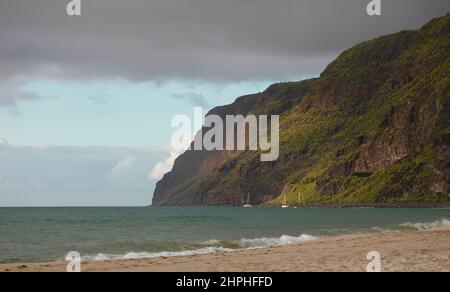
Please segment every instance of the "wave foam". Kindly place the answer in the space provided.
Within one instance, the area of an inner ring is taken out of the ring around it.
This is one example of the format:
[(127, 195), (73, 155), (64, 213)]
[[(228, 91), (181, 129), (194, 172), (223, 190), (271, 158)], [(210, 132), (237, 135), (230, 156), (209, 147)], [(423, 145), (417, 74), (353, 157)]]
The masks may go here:
[(431, 230), (441, 228), (446, 226), (450, 226), (450, 220), (444, 219), (443, 219), (436, 221), (432, 222), (418, 223), (408, 223), (400, 224), (400, 226), (406, 228), (410, 228), (415, 229), (421, 231)]
[[(294, 244), (317, 239), (316, 237), (307, 234), (303, 234), (298, 237), (283, 235), (279, 238), (267, 238), (243, 239), (235, 241), (220, 241), (212, 239), (201, 244), (204, 245), (212, 245), (197, 249), (166, 252), (131, 252), (121, 255), (100, 253), (96, 255), (88, 255), (83, 257), (82, 260), (87, 261), (115, 260), (136, 259), (166, 257), (189, 256), (194, 255), (229, 252), (243, 250), (255, 249), (268, 247)], [(230, 248), (226, 246), (232, 246), (236, 248)]]
[(96, 255), (92, 256), (90, 255), (82, 257), (84, 261), (91, 261), (114, 260), (124, 260), (137, 259), (152, 258), (165, 257), (188, 256), (201, 254), (205, 254), (234, 251), (231, 249), (216, 247), (206, 247), (208, 248), (203, 248), (195, 250), (180, 251), (170, 252), (159, 252), (155, 253), (147, 252), (130, 252), (123, 255), (108, 254), (100, 253)]
[(294, 244), (312, 240), (317, 239), (315, 236), (304, 234), (297, 237), (289, 236), (287, 235), (283, 235), (279, 238), (265, 238), (245, 239), (241, 239), (238, 243), (241, 247), (246, 248), (258, 248), (274, 246), (278, 246)]

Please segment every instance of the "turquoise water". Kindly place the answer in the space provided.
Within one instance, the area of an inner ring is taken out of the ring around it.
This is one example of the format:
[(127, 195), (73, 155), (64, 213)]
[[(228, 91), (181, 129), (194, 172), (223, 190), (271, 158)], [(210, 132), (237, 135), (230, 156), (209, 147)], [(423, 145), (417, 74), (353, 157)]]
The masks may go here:
[(214, 207), (150, 207), (98, 208), (0, 208), (0, 262), (30, 262), (63, 259), (68, 252), (73, 250), (80, 252), (85, 259), (132, 258), (215, 252), (223, 252), (245, 248), (252, 248), (301, 242), (321, 236), (362, 232), (396, 231), (405, 228), (427, 229), (450, 223), (450, 210), (446, 209), (301, 209)]

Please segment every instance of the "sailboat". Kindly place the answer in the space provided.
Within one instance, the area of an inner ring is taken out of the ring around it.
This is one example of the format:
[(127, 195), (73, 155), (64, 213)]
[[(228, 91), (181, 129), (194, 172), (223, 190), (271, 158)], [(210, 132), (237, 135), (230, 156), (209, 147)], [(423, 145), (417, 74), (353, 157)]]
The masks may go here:
[(289, 207), (286, 202), (286, 196), (284, 193), (284, 200), (282, 206), (281, 204), (281, 208), (289, 208)]
[(293, 207), (296, 208), (300, 206), (300, 193), (298, 193), (297, 204), (297, 205)]
[(250, 195), (248, 192), (247, 197), (247, 203), (243, 205), (244, 208), (248, 208), (253, 207), (250, 203)]

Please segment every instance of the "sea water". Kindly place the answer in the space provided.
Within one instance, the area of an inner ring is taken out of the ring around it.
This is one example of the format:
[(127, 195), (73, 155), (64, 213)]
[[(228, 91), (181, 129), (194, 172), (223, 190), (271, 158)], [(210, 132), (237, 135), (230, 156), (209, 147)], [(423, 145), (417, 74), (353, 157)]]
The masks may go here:
[(89, 208), (0, 208), (0, 262), (33, 262), (62, 260), (69, 251), (78, 251), (87, 260), (93, 260), (188, 255), (217, 252), (229, 252), (241, 249), (248, 249), (299, 243), (330, 235), (376, 232), (395, 232), (403, 229), (426, 230), (450, 224), (450, 210), (446, 209), (301, 209), (218, 207), (145, 207)]

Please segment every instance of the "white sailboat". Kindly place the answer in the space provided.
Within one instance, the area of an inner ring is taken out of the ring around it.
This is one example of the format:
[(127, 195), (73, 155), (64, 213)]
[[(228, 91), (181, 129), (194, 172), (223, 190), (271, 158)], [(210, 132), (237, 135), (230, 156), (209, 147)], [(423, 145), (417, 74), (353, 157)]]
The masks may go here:
[(281, 204), (281, 208), (289, 208), (289, 207), (286, 202), (286, 196), (284, 193), (284, 200), (282, 206)]
[(248, 192), (247, 197), (247, 203), (243, 205), (244, 208), (248, 208), (253, 207), (250, 203), (250, 195)]
[(294, 206), (294, 208), (298, 208), (300, 205), (300, 193), (298, 193), (297, 204), (298, 205)]

